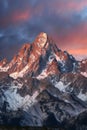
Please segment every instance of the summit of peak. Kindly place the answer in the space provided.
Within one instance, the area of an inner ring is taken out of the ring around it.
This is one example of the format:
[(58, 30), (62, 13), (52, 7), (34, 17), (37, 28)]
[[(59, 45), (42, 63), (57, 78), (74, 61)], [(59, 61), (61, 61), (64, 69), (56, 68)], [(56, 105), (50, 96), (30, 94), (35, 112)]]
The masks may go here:
[(35, 42), (38, 46), (39, 47), (41, 48), (44, 47), (47, 41), (47, 34), (43, 32), (42, 32), (36, 37)]
[(42, 32), (37, 36), (43, 37), (47, 37), (47, 33), (43, 32)]

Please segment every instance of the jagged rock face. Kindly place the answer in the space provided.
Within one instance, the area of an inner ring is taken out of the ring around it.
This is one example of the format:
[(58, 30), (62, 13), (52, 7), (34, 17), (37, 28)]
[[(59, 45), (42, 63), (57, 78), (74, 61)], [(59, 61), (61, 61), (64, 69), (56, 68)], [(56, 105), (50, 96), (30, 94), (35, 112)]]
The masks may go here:
[(1, 61), (0, 62), (0, 67), (4, 67), (7, 63), (7, 59), (6, 58)]
[[(11, 125), (32, 126), (47, 126), (54, 127), (67, 128), (75, 125), (75, 123), (82, 122), (83, 119), (86, 119), (86, 115), (84, 114), (87, 110), (87, 99), (79, 97), (79, 95), (86, 96), (87, 91), (86, 88), (87, 84), (85, 81), (85, 86), (83, 85), (85, 80), (86, 81), (87, 81), (85, 77), (82, 76), (82, 77), (78, 75), (78, 79), (76, 79), (76, 75), (74, 74), (63, 74), (65, 75), (60, 75), (59, 79), (55, 79), (55, 76), (49, 80), (47, 79), (39, 81), (40, 80), (29, 78), (25, 78), (22, 80), (20, 79), (14, 80), (8, 85), (11, 86), (6, 88), (8, 89), (2, 88), (1, 90), (1, 97), (3, 97), (3, 93), (2, 92), (4, 92), (4, 102), (3, 99), (0, 99), (0, 104), (2, 104), (0, 110), (4, 112), (3, 113), (1, 117), (2, 124), (5, 124), (4, 120), (6, 119), (7, 124)], [(82, 84), (80, 84), (80, 88), (77, 84), (78, 82), (76, 81), (81, 80), (82, 80)], [(12, 103), (11, 101), (8, 97), (12, 98), (13, 96)], [(6, 115), (5, 114), (9, 115), (9, 121)], [(15, 123), (17, 119), (17, 123), (15, 125)], [(22, 85), (20, 88), (20, 84)], [(21, 99), (22, 97), (22, 101), (21, 103)], [(15, 86), (13, 85), (14, 83), (15, 85)], [(20, 95), (19, 96), (19, 97), (16, 96)], [(12, 95), (14, 95), (15, 93), (15, 96)], [(13, 103), (14, 105), (11, 104)], [(70, 81), (70, 85), (69, 83)], [(38, 90), (38, 94), (37, 92)], [(12, 110), (13, 108), (13, 112)]]
[(80, 71), (83, 72), (87, 72), (87, 60), (82, 60), (80, 63), (79, 68), (80, 66)]
[(56, 60), (54, 60), (51, 62), (52, 63), (48, 65), (47, 71), (47, 75), (57, 74), (60, 73), (60, 72), (58, 68), (58, 64)]
[(9, 64), (9, 71), (8, 69), (9, 73), (16, 72), (16, 71), (19, 72), (20, 71), (28, 64), (29, 60), (30, 51), (31, 47), (30, 49), (30, 44), (24, 44), (22, 48), (20, 50), (18, 54), (19, 55), (14, 56), (14, 57), (10, 63)]
[[(77, 70), (83, 72), (86, 70), (86, 64), (82, 63), (85, 61), (80, 62), (80, 67), (79, 64), (75, 59), (74, 57), (70, 55), (66, 52), (64, 50), (64, 52), (60, 50), (52, 40), (50, 40), (46, 33), (40, 33), (35, 40), (33, 44), (24, 44), (22, 48), (21, 48), (19, 52), (12, 60), (9, 64), (6, 64), (6, 60), (1, 61), (1, 66), (0, 71), (8, 71), (8, 73), (12, 75), (9, 75), (16, 78), (18, 77), (22, 77), (27, 75), (34, 76), (34, 77), (40, 75), (45, 69), (46, 68), (50, 68), (47, 66), (50, 66), (52, 60), (56, 60), (58, 64), (57, 64), (55, 68), (56, 68), (56, 72), (60, 72), (64, 73), (71, 72), (76, 72)], [(78, 68), (80, 69), (77, 69)]]
[(86, 77), (87, 77), (87, 59), (80, 61), (78, 63), (77, 69), (80, 74)]
[(71, 128), (76, 129), (80, 128), (83, 130), (83, 127), (80, 127), (79, 121), (80, 123), (84, 122), (83, 125), (87, 125), (84, 120), (87, 119), (87, 80), (86, 76), (87, 70), (87, 60), (84, 60), (80, 62), (75, 60), (75, 58), (71, 55), (70, 55), (65, 51), (60, 50), (52, 40), (48, 37), (46, 33), (40, 33), (32, 44), (24, 44), (15, 57), (8, 63), (4, 60), (0, 62), (0, 115), (1, 113), (0, 120), (0, 124), (5, 125), (9, 125), (32, 126), (46, 126), (57, 127), (65, 129)]
[[(29, 75), (33, 77), (35, 77), (43, 74), (44, 69), (47, 74), (45, 75), (60, 73), (59, 72), (65, 73), (73, 71), (75, 68), (76, 60), (66, 52), (64, 52), (57, 48), (56, 44), (51, 40), (49, 38), (46, 33), (40, 33), (36, 38), (33, 44), (24, 44), (22, 48), (21, 48), (19, 52), (12, 60), (7, 66), (2, 69), (7, 70), (11, 77), (15, 78), (19, 77), (23, 77)], [(53, 68), (53, 73), (51, 72), (48, 72), (48, 70), (50, 71), (50, 68)], [(57, 63), (54, 63), (55, 62)]]
[[(22, 120), (22, 125), (39, 126), (45, 126), (56, 127), (67, 128), (67, 130), (70, 126), (74, 127), (74, 129), (81, 127), (78, 123), (80, 121), (81, 123), (84, 118), (85, 119), (87, 118), (86, 114), (85, 116), (83, 116), (85, 111), (86, 113), (87, 109), (87, 98), (85, 101), (85, 97), (83, 100), (83, 97), (79, 97), (81, 96), (81, 94), (86, 97), (87, 90), (86, 90), (85, 86), (87, 86), (87, 82), (86, 82), (84, 88), (83, 86), (84, 82), (79, 75), (78, 74), (78, 79), (79, 77), (81, 81), (82, 80), (82, 85), (81, 83), (79, 88), (77, 85), (77, 82), (78, 80), (74, 74), (73, 73), (70, 78), (69, 76), (70, 75), (64, 74), (66, 75), (61, 75), (60, 78), (61, 84), (59, 81), (55, 80), (55, 76), (53, 79), (55, 82), (55, 84), (50, 83), (50, 81), (46, 86), (46, 83), (45, 83), (46, 87), (45, 87), (44, 91), (43, 91), (37, 96), (37, 100), (36, 104), (34, 104), (31, 108), (26, 111), (28, 112), (24, 112), (24, 116)], [(67, 81), (68, 77), (69, 79), (71, 78), (73, 79), (69, 81), (71, 82), (69, 85)], [(67, 88), (71, 87), (74, 88), (70, 90)], [(83, 77), (85, 81), (87, 81), (87, 79), (84, 77)], [(75, 126), (77, 123), (78, 125), (79, 126)], [(47, 81), (45, 79), (45, 82), (49, 82)], [(83, 125), (85, 124), (85, 121), (83, 121), (84, 122)], [(75, 83), (74, 80), (75, 80), (76, 80)], [(85, 128), (87, 127), (85, 126), (84, 126)], [(73, 81), (74, 83), (73, 85)], [(34, 113), (34, 117), (33, 115)], [(72, 84), (72, 87), (71, 85)], [(86, 92), (83, 92), (84, 91)], [(79, 93), (76, 93), (77, 92)]]
[(47, 41), (47, 34), (42, 32), (43, 33), (40, 33), (37, 37), (34, 42), (35, 48), (36, 46), (39, 50), (40, 49), (44, 48)]

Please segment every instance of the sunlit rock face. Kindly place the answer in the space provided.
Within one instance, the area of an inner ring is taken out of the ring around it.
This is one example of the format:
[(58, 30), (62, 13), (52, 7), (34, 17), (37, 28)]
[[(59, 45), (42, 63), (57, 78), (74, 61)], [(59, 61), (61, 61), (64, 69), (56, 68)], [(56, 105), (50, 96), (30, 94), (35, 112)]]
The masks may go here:
[(0, 62), (0, 113), (1, 111), (0, 124), (3, 125), (8, 125), (31, 126), (47, 126), (63, 128), (64, 130), (72, 127), (72, 128), (77, 130), (79, 129), (83, 130), (83, 125), (85, 129), (86, 127), (85, 119), (87, 119), (87, 76), (86, 78), (87, 70), (87, 60), (78, 61), (71, 55), (68, 52), (60, 50), (56, 45), (53, 40), (49, 38), (49, 37), (46, 33), (42, 32), (36, 38), (32, 44), (27, 43), (22, 46), (22, 47), (9, 63), (5, 60), (5, 59)]
[[(35, 41), (31, 44), (28, 43), (23, 45), (21, 49), (19, 50), (18, 54), (16, 54), (10, 62), (5, 66), (1, 68), (1, 72), (3, 70), (8, 72), (9, 73), (11, 77), (15, 78), (15, 79), (19, 77), (23, 77), (27, 75), (30, 75), (34, 77), (43, 75), (44, 72), (44, 76), (47, 77), (49, 75), (53, 74), (57, 74), (61, 72), (64, 73), (74, 71), (76, 67), (76, 61), (74, 57), (69, 55), (68, 53), (63, 51), (59, 49), (53, 41), (53, 40), (49, 38), (49, 37), (46, 33), (42, 32), (36, 37)], [(52, 71), (49, 72), (50, 69), (48, 68), (53, 68)], [(51, 67), (54, 66), (56, 67)]]
[(47, 34), (43, 32), (41, 33), (37, 36), (37, 37), (35, 41), (38, 46), (38, 47), (43, 48), (45, 45), (47, 41)]

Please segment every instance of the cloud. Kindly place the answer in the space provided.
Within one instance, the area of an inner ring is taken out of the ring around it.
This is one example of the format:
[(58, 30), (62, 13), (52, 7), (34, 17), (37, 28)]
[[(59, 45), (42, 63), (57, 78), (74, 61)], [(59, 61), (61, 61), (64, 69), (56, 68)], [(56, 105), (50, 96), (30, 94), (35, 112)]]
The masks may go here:
[(20, 22), (22, 22), (23, 24), (23, 22), (28, 20), (29, 18), (30, 20), (31, 15), (29, 11), (30, 10), (21, 11), (16, 11), (18, 10), (14, 11), (11, 15), (10, 13), (8, 16), (3, 17), (0, 21), (0, 27), (4, 28), (2, 27), (8, 27), (9, 25), (16, 24)]
[[(86, 36), (87, 32), (87, 15), (86, 11), (87, 5), (87, 0), (50, 0), (50, 2), (46, 0), (43, 1), (41, 0), (0, 0), (0, 53), (1, 57), (5, 56), (10, 57), (14, 54), (17, 47), (26, 42), (32, 42), (38, 33), (42, 32), (43, 31), (49, 34), (56, 42), (59, 48), (64, 49), (62, 50), (67, 50), (71, 53), (77, 55), (75, 50), (78, 50), (77, 52), (79, 55), (79, 50), (84, 49), (87, 48), (87, 40)], [(86, 52), (81, 51), (80, 56), (80, 57), (84, 55), (86, 56)], [(14, 47), (14, 51), (10, 51), (12, 47), (13, 49)]]
[(57, 1), (52, 3), (53, 8), (54, 6), (57, 11), (59, 8), (59, 12), (62, 13), (67, 13), (65, 12), (70, 13), (78, 11), (76, 12), (78, 12), (82, 10), (83, 10), (83, 8), (87, 7), (87, 0), (69, 0), (71, 1), (67, 0), (63, 0), (59, 1), (61, 0), (55, 0)]
[(69, 53), (76, 57), (79, 61), (80, 60), (84, 58), (85, 59), (86, 58), (87, 60), (87, 54), (86, 56), (87, 52), (87, 48), (83, 49), (73, 49), (69, 50)]
[[(72, 48), (77, 48), (75, 49), (80, 48), (85, 48), (86, 47), (87, 49), (87, 36), (86, 38), (87, 30), (87, 23), (85, 22), (81, 22), (83, 23), (80, 23), (77, 25), (73, 27), (71, 27), (68, 31), (67, 30), (65, 34), (59, 37), (60, 41), (64, 43), (67, 47), (68, 48), (69, 46), (69, 49), (72, 45)], [(70, 43), (72, 44), (69, 44)]]

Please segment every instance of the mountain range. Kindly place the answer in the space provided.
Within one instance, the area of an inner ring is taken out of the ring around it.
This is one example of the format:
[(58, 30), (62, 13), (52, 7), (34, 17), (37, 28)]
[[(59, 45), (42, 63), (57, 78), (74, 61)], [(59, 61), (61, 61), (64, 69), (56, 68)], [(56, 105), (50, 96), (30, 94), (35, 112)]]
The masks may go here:
[(46, 33), (42, 32), (36, 37), (36, 38), (32, 44), (27, 43), (23, 45), (21, 49), (19, 50), (18, 54), (15, 55), (11, 61), (6, 60), (8, 59), (3, 59), (0, 63), (0, 125), (7, 125), (14, 126), (12, 125), (23, 126), (38, 126), (57, 127), (65, 129), (69, 129), (84, 130), (87, 128), (87, 121), (86, 123), (87, 117), (87, 59), (81, 60), (83, 61), (78, 61), (71, 55), (66, 51), (62, 51)]

